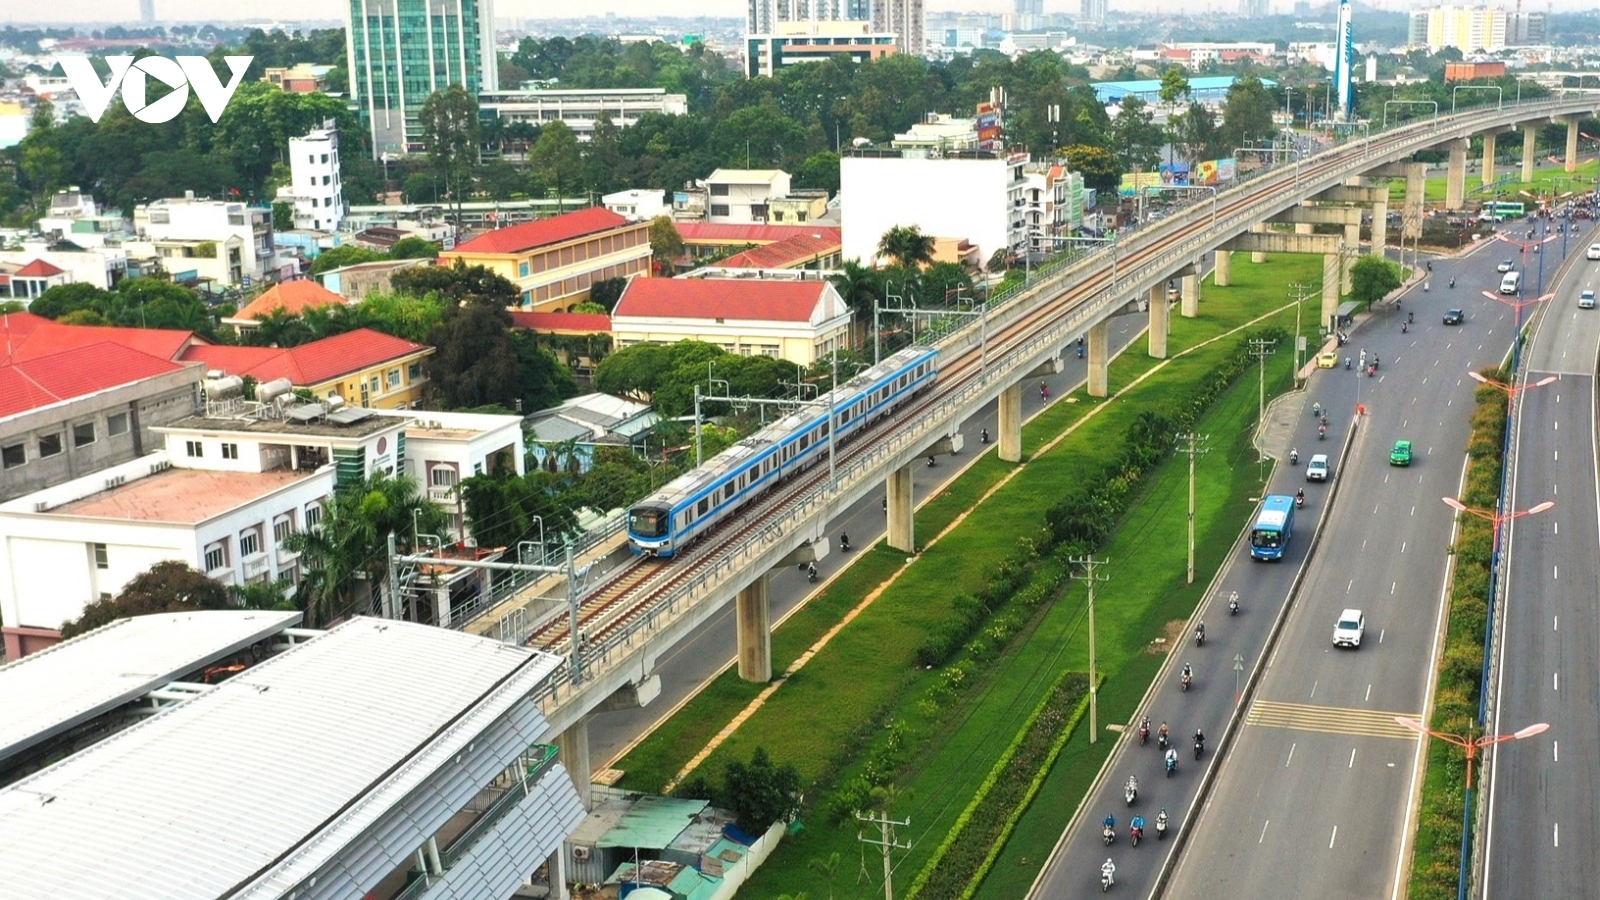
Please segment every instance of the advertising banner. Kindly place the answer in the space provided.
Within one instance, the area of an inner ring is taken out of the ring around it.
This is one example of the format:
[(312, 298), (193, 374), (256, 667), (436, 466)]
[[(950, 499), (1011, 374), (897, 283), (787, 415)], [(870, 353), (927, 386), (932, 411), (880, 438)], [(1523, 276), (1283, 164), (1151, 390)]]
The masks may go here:
[(1124, 174), (1119, 185), (1119, 195), (1127, 197), (1133, 196), (1140, 190), (1161, 185), (1163, 181), (1161, 172), (1145, 172)]
[(1160, 184), (1174, 186), (1184, 186), (1190, 184), (1190, 169), (1188, 164), (1184, 162), (1173, 163), (1159, 166)]

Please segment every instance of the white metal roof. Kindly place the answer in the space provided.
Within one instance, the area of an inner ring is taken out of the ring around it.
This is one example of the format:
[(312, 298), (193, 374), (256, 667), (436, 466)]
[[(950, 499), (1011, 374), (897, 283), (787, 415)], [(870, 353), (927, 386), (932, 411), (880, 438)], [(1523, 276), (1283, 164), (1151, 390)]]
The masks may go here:
[(415, 783), (419, 769), (440, 766), (438, 751), (472, 740), (462, 722), (509, 706), (561, 664), (558, 657), (462, 633), (397, 621), (357, 618), (236, 676), (208, 693), (105, 740), (0, 791), (0, 878), (6, 898), (91, 898), (201, 900), (239, 895), (292, 871), (306, 872), (338, 852), (345, 838), (381, 813), (379, 798), (392, 797), (400, 783)]
[(181, 675), (231, 655), (300, 622), (301, 613), (292, 611), (223, 610), (154, 614), (119, 620), (80, 636), (26, 656), (0, 667), (0, 697), (4, 697), (4, 715), (0, 715), (0, 762), (25, 749), (116, 708), (174, 680)]

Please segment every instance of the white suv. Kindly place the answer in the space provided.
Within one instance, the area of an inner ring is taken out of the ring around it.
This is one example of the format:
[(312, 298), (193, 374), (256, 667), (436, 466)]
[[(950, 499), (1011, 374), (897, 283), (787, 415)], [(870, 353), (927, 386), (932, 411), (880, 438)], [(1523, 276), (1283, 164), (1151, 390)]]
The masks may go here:
[(1307, 481), (1326, 481), (1329, 474), (1329, 460), (1327, 454), (1316, 454), (1311, 457), (1306, 468), (1305, 477)]
[(1589, 260), (1600, 260), (1600, 242), (1589, 245), (1586, 254), (1586, 258)]
[(1333, 636), (1333, 643), (1335, 647), (1342, 647), (1359, 648), (1364, 634), (1365, 621), (1362, 611), (1358, 609), (1345, 609), (1340, 615)]

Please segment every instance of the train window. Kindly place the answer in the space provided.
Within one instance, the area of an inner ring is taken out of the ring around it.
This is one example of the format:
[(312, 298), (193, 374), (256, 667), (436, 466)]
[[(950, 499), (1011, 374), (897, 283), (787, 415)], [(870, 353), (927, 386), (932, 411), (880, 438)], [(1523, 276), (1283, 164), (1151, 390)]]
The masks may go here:
[(709, 508), (710, 498), (709, 497), (701, 499), (697, 507), (697, 517), (706, 515)]
[(735, 494), (736, 483), (730, 482), (725, 486), (723, 494), (724, 500), (730, 499)]
[(666, 514), (659, 510), (645, 508), (636, 508), (629, 513), (629, 527), (631, 532), (637, 536), (645, 538), (651, 538), (663, 536), (666, 532), (667, 523), (670, 519)]

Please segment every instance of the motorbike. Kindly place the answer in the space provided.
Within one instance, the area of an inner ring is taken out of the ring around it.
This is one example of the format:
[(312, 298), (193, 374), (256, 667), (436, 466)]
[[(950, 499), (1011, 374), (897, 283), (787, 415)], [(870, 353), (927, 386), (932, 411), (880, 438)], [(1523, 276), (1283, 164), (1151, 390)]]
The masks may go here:
[(1106, 892), (1113, 883), (1113, 871), (1108, 868), (1102, 867), (1101, 876), (1102, 891)]
[(1322, 415), (1322, 407), (1319, 401), (1313, 405), (1312, 413), (1314, 418), (1320, 418)]
[(990, 442), (990, 437), (986, 428), (980, 431), (980, 443), (986, 445)]
[(1237, 592), (1232, 592), (1228, 605), (1231, 616), (1237, 614), (1240, 606)]
[(1139, 727), (1139, 742), (1142, 747), (1147, 743), (1150, 733), (1150, 726), (1148, 720), (1144, 720)]
[(1402, 333), (1408, 333), (1409, 323), (1404, 323), (1403, 321), (1402, 326)]
[(840, 544), (841, 552), (848, 552), (850, 548), (849, 539), (847, 534), (841, 533), (840, 540)]
[(1377, 365), (1369, 365), (1367, 370), (1368, 378), (1374, 377), (1377, 370)]
[(1325, 439), (1326, 434), (1327, 430), (1327, 426), (1323, 425), (1319, 425), (1319, 440)]
[(818, 574), (815, 563), (808, 565), (807, 574), (808, 582), (815, 583), (818, 578)]
[(1298, 493), (1295, 498), (1295, 505), (1297, 509), (1303, 508), (1305, 501), (1303, 491)]
[(1297, 465), (1299, 458), (1297, 450), (1291, 450), (1289, 457), (1290, 465)]
[(1133, 847), (1137, 847), (1138, 843), (1142, 839), (1144, 830), (1142, 825), (1135, 824), (1130, 827), (1130, 842)]
[(1194, 757), (1196, 760), (1200, 760), (1203, 750), (1203, 740), (1197, 737), (1194, 742)]
[(1105, 845), (1110, 845), (1115, 841), (1114, 819), (1109, 815), (1103, 824), (1102, 831), (1102, 838)]
[(1203, 625), (1197, 627), (1195, 634), (1195, 645), (1197, 648), (1203, 646), (1205, 635)]
[(1423, 288), (1424, 292), (1428, 292), (1431, 291), (1431, 283), (1425, 280)]
[(1347, 356), (1344, 360), (1344, 368), (1349, 371), (1352, 367), (1352, 362), (1351, 358)]
[(1169, 743), (1170, 741), (1169, 734), (1164, 727), (1158, 734), (1158, 747), (1163, 751), (1169, 748)]
[(1455, 285), (1455, 279), (1453, 276), (1448, 283), (1449, 288), (1453, 289)]
[(1175, 752), (1170, 751), (1165, 759), (1165, 768), (1166, 774), (1169, 778), (1177, 771), (1178, 763)]
[(1132, 807), (1137, 797), (1137, 788), (1135, 784), (1131, 782), (1126, 784), (1124, 790), (1126, 804)]
[(1039, 389), (1040, 395), (1042, 399), (1048, 400), (1049, 396), (1049, 392), (1047, 386), (1043, 384), (1041, 384)]
[(1186, 692), (1190, 687), (1192, 680), (1192, 675), (1187, 672), (1181, 674), (1180, 679), (1182, 690)]
[(1168, 817), (1164, 809), (1163, 809), (1158, 816), (1155, 823), (1156, 832), (1158, 841), (1163, 840), (1168, 827)]
[(1414, 323), (1414, 312), (1408, 312), (1408, 320), (1407, 318), (1408, 323)]
[(935, 466), (935, 460), (934, 456), (930, 455), (927, 458), (927, 467), (931, 468)]

